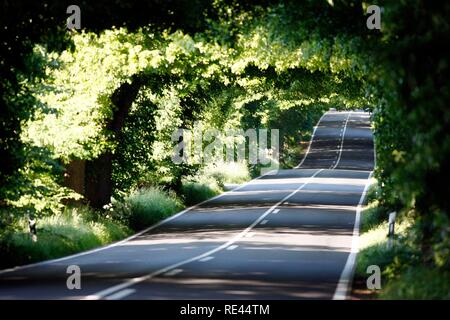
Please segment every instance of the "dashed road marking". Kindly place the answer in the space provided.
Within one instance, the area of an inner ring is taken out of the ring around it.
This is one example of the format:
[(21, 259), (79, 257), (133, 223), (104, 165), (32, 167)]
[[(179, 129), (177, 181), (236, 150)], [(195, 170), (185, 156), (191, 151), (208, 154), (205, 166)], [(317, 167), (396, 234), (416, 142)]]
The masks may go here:
[(120, 291), (119, 291), (105, 298), (108, 300), (119, 300), (137, 291), (134, 289), (125, 289)]
[(207, 257), (201, 259), (198, 261), (205, 262), (213, 259), (215, 258), (211, 256), (207, 256)]
[(172, 276), (180, 273), (184, 270), (182, 269), (175, 269), (171, 270), (165, 273), (164, 276)]

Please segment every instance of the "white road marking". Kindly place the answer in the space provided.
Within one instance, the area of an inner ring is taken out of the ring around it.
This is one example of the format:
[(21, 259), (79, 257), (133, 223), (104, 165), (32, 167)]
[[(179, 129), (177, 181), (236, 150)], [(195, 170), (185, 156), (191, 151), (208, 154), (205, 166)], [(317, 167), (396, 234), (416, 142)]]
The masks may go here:
[(260, 222), (262, 223), (259, 224), (264, 225), (269, 221), (267, 219), (264, 220)]
[(215, 258), (211, 256), (207, 256), (207, 257), (201, 259), (198, 261), (205, 262), (213, 259)]
[(357, 206), (354, 226), (352, 238), (352, 242), (351, 251), (348, 256), (346, 263), (342, 272), (337, 286), (335, 292), (333, 296), (333, 300), (343, 300), (347, 298), (348, 292), (350, 288), (353, 277), (355, 266), (356, 256), (358, 252), (359, 233), (360, 223), (360, 219), (362, 207), (362, 204), (365, 198), (368, 188), (369, 188), (373, 171), (371, 171), (368, 178), (364, 189), (361, 195), (359, 202)]
[(180, 273), (184, 270), (182, 269), (173, 269), (169, 271), (164, 274), (164, 276), (172, 276)]
[(317, 175), (325, 169), (319, 169), (301, 185), (267, 210), (245, 229), (233, 237), (228, 241), (219, 246), (204, 253), (168, 266), (143, 276), (132, 278), (122, 283), (87, 296), (82, 300), (96, 300), (101, 299), (112, 293), (153, 278), (161, 274), (165, 274), (186, 264), (196, 261), (220, 251), (228, 247), (241, 239), (245, 236), (269, 214), (282, 203), (290, 198), (295, 194), (302, 189)]
[(233, 250), (237, 248), (239, 246), (237, 245), (232, 245), (228, 247), (227, 246), (226, 250)]
[(252, 237), (256, 234), (254, 232), (250, 232), (246, 234), (245, 237), (248, 238)]
[(317, 129), (319, 127), (320, 123), (324, 117), (328, 112), (328, 111), (322, 115), (317, 124), (314, 128), (313, 131), (308, 147), (306, 152), (301, 162), (295, 167), (293, 168), (295, 169), (299, 168), (302, 165), (310, 151), (311, 146)]
[(119, 300), (137, 291), (134, 289), (125, 289), (120, 291), (119, 291), (105, 298), (108, 300)]
[(277, 214), (280, 210), (281, 209), (275, 209), (273, 212), (273, 214)]
[(329, 168), (331, 169), (335, 169), (338, 165), (340, 161), (342, 154), (343, 147), (345, 138), (345, 133), (346, 131), (349, 118), (352, 112), (349, 112), (347, 118), (345, 122), (344, 128), (340, 130), (344, 130), (343, 131), (341, 142), (339, 150), (339, 155), (336, 163), (334, 162), (333, 161), (334, 167), (333, 165)]

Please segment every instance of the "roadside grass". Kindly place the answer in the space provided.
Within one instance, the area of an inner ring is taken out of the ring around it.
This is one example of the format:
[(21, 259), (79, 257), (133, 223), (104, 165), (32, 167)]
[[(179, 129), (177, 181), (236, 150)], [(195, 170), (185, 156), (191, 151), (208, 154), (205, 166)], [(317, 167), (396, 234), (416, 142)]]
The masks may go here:
[(387, 224), (388, 214), (386, 209), (379, 206), (378, 200), (374, 200), (367, 205), (363, 211), (361, 215), (361, 221), (360, 232), (365, 233), (372, 229), (376, 229), (376, 228), (384, 223)]
[(450, 299), (450, 271), (446, 270), (439, 270), (422, 266), (415, 266), (409, 268), (398, 276), (398, 277), (388, 282), (385, 288), (381, 291), (380, 296), (381, 299), (407, 299), (409, 300), (416, 299), (426, 300), (431, 299)]
[(228, 163), (221, 162), (223, 163), (213, 164), (206, 166), (198, 176), (197, 180), (201, 181), (206, 178), (213, 179), (217, 182), (218, 186), (223, 188), (225, 184), (241, 184), (251, 179), (250, 174), (248, 168), (246, 164), (241, 162), (226, 162)]
[(368, 275), (366, 272), (368, 266), (373, 265), (378, 265), (381, 270), (385, 270), (395, 259), (397, 257), (406, 257), (410, 254), (412, 254), (411, 249), (402, 239), (411, 225), (411, 220), (404, 219), (396, 223), (396, 233), (394, 245), (389, 248), (387, 235), (388, 231), (388, 225), (387, 220), (380, 223), (374, 227), (368, 228), (364, 228), (367, 230), (360, 235), (359, 242), (359, 252), (357, 258), (356, 270), (355, 275), (358, 277), (362, 277), (366, 278)]
[(425, 266), (420, 261), (420, 251), (409, 240), (409, 235), (414, 228), (414, 221), (409, 215), (400, 215), (396, 222), (395, 231), (395, 239), (393, 247), (388, 247), (388, 217), (387, 210), (379, 206), (379, 203), (374, 196), (368, 206), (363, 210), (361, 218), (361, 234), (359, 240), (359, 252), (357, 256), (355, 275), (358, 283), (364, 283), (369, 275), (366, 271), (368, 266), (373, 265), (379, 266), (381, 271), (382, 289), (375, 292), (378, 299), (450, 299), (450, 272), (446, 270), (439, 270), (435, 267)]
[(211, 164), (205, 167), (199, 174), (184, 181), (182, 187), (182, 196), (184, 203), (188, 206), (192, 206), (215, 196), (219, 194), (225, 190), (227, 184), (241, 184), (250, 180), (251, 179), (248, 167), (245, 163), (232, 162), (228, 163)]
[(219, 194), (221, 190), (213, 185), (204, 183), (190, 182), (184, 182), (182, 188), (182, 193), (184, 201), (187, 206), (191, 206), (197, 204), (215, 196)]
[(183, 183), (181, 195), (154, 187), (141, 188), (124, 197), (121, 201), (115, 201), (102, 213), (96, 212), (88, 207), (66, 207), (63, 212), (50, 216), (41, 217), (37, 219), (37, 242), (33, 241), (28, 230), (28, 221), (24, 218), (15, 222), (14, 227), (7, 228), (3, 226), (0, 230), (0, 268), (6, 268), (65, 256), (111, 243), (122, 239), (130, 235), (135, 231), (140, 231), (181, 210), (185, 205), (190, 206), (210, 198), (222, 192), (225, 184), (240, 184), (250, 179), (249, 170), (245, 164), (231, 163), (212, 166), (208, 166), (202, 173)]
[(116, 216), (120, 216), (130, 228), (136, 231), (142, 230), (182, 209), (183, 205), (177, 198), (175, 194), (171, 192), (167, 192), (157, 187), (150, 187), (135, 191), (125, 198), (124, 202), (117, 205), (113, 212)]
[(18, 230), (8, 232), (4, 233), (0, 239), (0, 267), (3, 268), (26, 264), (44, 260), (52, 259), (87, 250), (113, 242), (122, 239), (131, 233), (130, 229), (116, 222), (111, 221), (98, 217), (95, 221), (91, 220), (95, 214), (88, 208), (83, 207), (81, 208), (68, 208), (62, 213), (47, 217), (43, 217), (37, 221), (37, 241), (33, 242), (28, 231), (27, 221), (23, 220), (18, 223)]

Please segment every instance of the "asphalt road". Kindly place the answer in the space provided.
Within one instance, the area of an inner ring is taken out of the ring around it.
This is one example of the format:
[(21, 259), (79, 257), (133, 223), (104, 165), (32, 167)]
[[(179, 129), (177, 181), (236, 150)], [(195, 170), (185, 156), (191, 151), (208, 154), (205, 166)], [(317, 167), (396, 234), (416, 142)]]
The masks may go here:
[[(321, 119), (315, 131), (308, 153), (297, 168), (279, 171), (272, 175), (265, 175), (192, 209), (181, 213), (131, 239), (100, 249), (52, 261), (0, 272), (0, 299), (334, 299), (345, 299), (352, 274), (358, 230), (360, 206), (374, 162), (373, 142), (368, 113), (356, 112), (328, 112)], [(69, 290), (66, 285), (68, 265), (78, 265), (81, 270), (81, 289)]]

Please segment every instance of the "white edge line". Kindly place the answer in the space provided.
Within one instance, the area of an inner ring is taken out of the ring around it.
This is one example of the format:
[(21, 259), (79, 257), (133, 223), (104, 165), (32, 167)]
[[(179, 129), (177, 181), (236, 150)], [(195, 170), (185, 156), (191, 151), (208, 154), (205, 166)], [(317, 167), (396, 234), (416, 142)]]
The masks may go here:
[[(345, 135), (347, 127), (348, 121), (352, 112), (350, 111), (348, 114), (347, 119), (346, 119), (343, 131), (342, 136), (340, 147), (339, 154), (338, 158), (335, 164), (329, 169), (335, 169), (339, 163), (342, 155), (343, 145), (344, 145)], [(342, 132), (342, 129), (341, 130)]]
[(361, 195), (359, 202), (357, 206), (355, 220), (352, 237), (352, 242), (351, 251), (347, 259), (346, 263), (342, 272), (337, 286), (335, 292), (333, 296), (333, 300), (344, 300), (347, 298), (349, 290), (351, 286), (355, 269), (356, 258), (358, 251), (359, 239), (360, 219), (361, 215), (362, 205), (366, 196), (367, 191), (371, 183), (371, 179), (373, 172), (372, 170), (369, 175), (364, 189)]
[(0, 270), (0, 275), (6, 273), (12, 272), (39, 266), (55, 263), (61, 262), (67, 260), (73, 259), (78, 257), (91, 254), (108, 249), (121, 245), (131, 240), (136, 238), (141, 235), (159, 227), (162, 225), (167, 223), (172, 220), (177, 218), (185, 213), (194, 209), (210, 201), (215, 200), (231, 193), (245, 187), (254, 181), (259, 179), (267, 175), (272, 175), (275, 170), (271, 170), (262, 175), (255, 178), (228, 191), (222, 193), (209, 199), (207, 199), (197, 204), (187, 208), (141, 231), (124, 239), (114, 243), (89, 250), (71, 255), (59, 258), (42, 261), (25, 265), (2, 270)]
[(150, 279), (154, 277), (187, 264), (201, 259), (224, 249), (225, 249), (242, 238), (279, 205), (302, 189), (317, 175), (325, 169), (319, 169), (300, 186), (295, 190), (286, 196), (267, 210), (245, 229), (226, 242), (219, 246), (204, 253), (182, 261), (173, 264), (143, 276), (129, 279), (122, 283), (100, 291), (90, 295), (85, 296), (82, 300), (96, 300), (101, 299), (112, 293), (129, 287), (133, 285)]
[(329, 111), (326, 111), (320, 118), (317, 123), (314, 127), (312, 135), (307, 149), (305, 154), (302, 160), (294, 169), (297, 169), (302, 165), (306, 158), (309, 153), (316, 131), (320, 124), (323, 118)]

